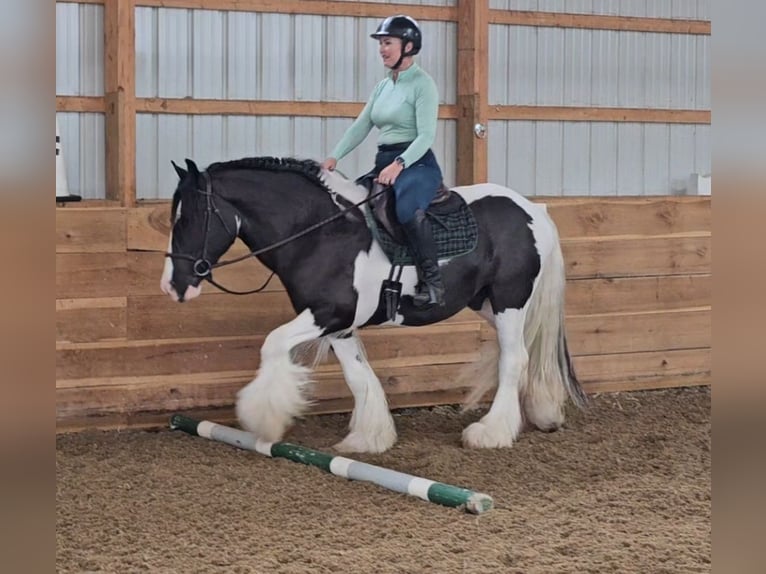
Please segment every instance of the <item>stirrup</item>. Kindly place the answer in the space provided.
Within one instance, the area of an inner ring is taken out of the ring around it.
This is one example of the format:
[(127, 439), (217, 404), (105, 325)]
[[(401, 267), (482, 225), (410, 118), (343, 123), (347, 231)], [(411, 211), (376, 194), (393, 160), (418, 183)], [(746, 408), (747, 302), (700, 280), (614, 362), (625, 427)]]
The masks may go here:
[(416, 292), (413, 296), (413, 305), (418, 308), (427, 307), (432, 305), (445, 306), (444, 293), (444, 289), (435, 288), (435, 287), (424, 284), (417, 286)]

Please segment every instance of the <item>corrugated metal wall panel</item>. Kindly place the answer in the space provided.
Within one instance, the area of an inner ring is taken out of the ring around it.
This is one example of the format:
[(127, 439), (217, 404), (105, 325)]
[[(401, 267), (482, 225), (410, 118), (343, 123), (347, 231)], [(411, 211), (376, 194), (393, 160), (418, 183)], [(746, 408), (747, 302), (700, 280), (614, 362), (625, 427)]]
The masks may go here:
[(617, 126), (617, 195), (644, 195), (643, 167), (644, 163), (643, 154), (643, 125), (635, 123), (624, 123)]
[(501, 10), (537, 10), (549, 12), (633, 16), (642, 16), (660, 18), (696, 19), (708, 19), (710, 12), (710, 0), (561, 0), (490, 0), (490, 8)]
[[(158, 93), (146, 95), (174, 98), (185, 97), (191, 95), (192, 78), (191, 63), (192, 59), (191, 14), (189, 10), (161, 9), (151, 9), (156, 12), (158, 35), (158, 47), (156, 64), (158, 72)], [(137, 94), (144, 94), (145, 90), (137, 85)], [(137, 20), (136, 26), (140, 25)]]
[(89, 113), (70, 113), (58, 112), (57, 116), (59, 123), (61, 139), (61, 149), (66, 167), (68, 189), (70, 194), (79, 195), (86, 199), (102, 199), (106, 197), (105, 190), (105, 143), (104, 118), (103, 114)]
[(562, 176), (561, 195), (590, 195), (591, 191), (590, 176), (591, 131), (591, 123), (563, 122), (563, 143)]
[[(137, 96), (293, 100), (364, 101), (383, 73), (375, 43), (369, 37), (379, 19), (186, 10), (140, 7), (136, 9)], [(490, 104), (710, 108), (710, 37), (491, 25), (490, 30)], [(691, 172), (710, 173), (710, 126), (621, 125), (604, 123), (492, 121), (489, 132), (490, 179), (530, 194), (565, 194), (668, 193), (685, 189)], [(138, 197), (168, 197), (176, 180), (168, 160), (193, 157), (201, 164), (250, 155), (288, 155), (323, 158), (352, 121), (347, 118), (281, 118), (162, 116), (140, 114), (137, 121)], [(58, 3), (57, 12), (56, 90), (59, 95), (103, 95), (103, 6)], [(59, 114), (71, 192), (90, 197), (104, 197), (103, 118), (100, 114)], [(705, 19), (709, 14), (709, 0), (623, 0), (617, 1), (491, 0), (491, 8), (559, 11)], [(426, 42), (419, 62), (437, 80), (442, 103), (456, 103), (456, 23), (421, 21)], [(440, 120), (435, 149), (449, 183), (455, 181), (455, 122)], [(375, 147), (374, 133), (340, 167), (351, 177), (368, 169)], [(431, 1), (421, 4), (454, 5), (454, 0)]]
[[(104, 95), (103, 58), (103, 6), (62, 3), (56, 3), (56, 95), (99, 96)], [(62, 151), (66, 168), (69, 192), (90, 199), (103, 199), (105, 195), (105, 152), (104, 115), (95, 113), (57, 113), (62, 143)]]
[(226, 59), (227, 72), (226, 77), (226, 97), (230, 99), (257, 99), (260, 90), (259, 85), (262, 77), (260, 60), (261, 44), (258, 14), (250, 13), (232, 12), (227, 15), (228, 33)]
[[(192, 158), (201, 168), (217, 161), (226, 161), (243, 157), (268, 155), (277, 156), (289, 156), (322, 160), (326, 156), (352, 121), (345, 118), (327, 118), (228, 116), (194, 116), (162, 114), (137, 114), (137, 142), (152, 142), (152, 145), (137, 145), (137, 198), (142, 199), (170, 198), (177, 182), (170, 160), (182, 165), (185, 158)], [(456, 124), (454, 120), (440, 120), (435, 144), (433, 149), (444, 171), (445, 183), (454, 184), (456, 156), (455, 137)], [(359, 147), (340, 162), (339, 169), (351, 179), (371, 169), (376, 147), (376, 134), (372, 133)]]
[(590, 187), (586, 195), (608, 196), (617, 195), (617, 144), (618, 138), (617, 123), (592, 123), (590, 138), (591, 144), (590, 151), (589, 174)]
[(620, 72), (619, 68), (620, 42), (620, 32), (608, 30), (599, 30), (590, 32), (593, 36), (592, 51), (592, 88), (591, 105), (609, 107), (617, 106), (619, 101), (618, 91)]
[[(378, 26), (378, 18), (333, 17), (151, 8), (137, 8), (137, 94), (141, 96), (322, 101), (365, 101), (385, 71), (379, 59), (377, 43), (368, 36)], [(138, 142), (147, 137), (159, 138), (157, 150), (174, 150), (172, 159), (165, 152), (153, 157), (143, 149), (137, 151), (137, 197), (142, 198), (167, 197), (175, 180), (169, 162), (191, 157), (200, 164), (253, 155), (294, 155), (322, 160), (330, 151), (353, 120), (346, 118), (201, 117), (179, 116), (170, 121), (151, 115), (141, 115), (137, 129)], [(456, 27), (455, 23), (423, 21), (422, 26), (426, 43), (419, 62), (436, 80), (443, 104), (456, 102), (456, 51)], [(440, 121), (435, 151), (441, 160), (446, 179), (454, 181), (455, 164), (454, 121)], [(368, 170), (375, 152), (375, 133), (338, 166), (351, 177)], [(204, 38), (204, 44), (193, 39)]]
[(99, 96), (104, 94), (103, 83), (103, 6), (56, 3), (56, 94), (61, 95), (84, 96)]
[(685, 193), (691, 173), (710, 174), (710, 127), (693, 125), (587, 122), (490, 121), (488, 132), (488, 181), (506, 185), (526, 195), (656, 195)]
[(192, 36), (191, 47), (192, 64), (191, 81), (191, 97), (198, 99), (221, 99), (225, 97), (225, 86), (226, 66), (224, 44), (226, 14), (220, 11), (200, 10), (193, 10), (191, 14), (191, 32)]

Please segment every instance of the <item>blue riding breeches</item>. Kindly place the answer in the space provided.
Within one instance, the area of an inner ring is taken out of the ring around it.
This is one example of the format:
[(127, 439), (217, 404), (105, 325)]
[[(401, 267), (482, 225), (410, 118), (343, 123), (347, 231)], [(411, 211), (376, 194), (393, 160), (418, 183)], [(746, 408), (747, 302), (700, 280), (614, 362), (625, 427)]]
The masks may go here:
[[(442, 172), (433, 153), (430, 149), (414, 163), (406, 167), (397, 177), (394, 184), (396, 214), (400, 223), (405, 224), (414, 219), (416, 210), (420, 209), (424, 212), (435, 196), (437, 189), (442, 182)], [(399, 144), (379, 145), (375, 160), (374, 173), (378, 174), (409, 146), (409, 142)]]

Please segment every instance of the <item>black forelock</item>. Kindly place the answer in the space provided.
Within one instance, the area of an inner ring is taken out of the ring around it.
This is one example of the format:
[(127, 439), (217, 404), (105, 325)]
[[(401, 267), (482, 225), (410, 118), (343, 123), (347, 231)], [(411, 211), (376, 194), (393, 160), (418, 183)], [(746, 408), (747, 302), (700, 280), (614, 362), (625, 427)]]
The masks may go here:
[(266, 156), (262, 157), (256, 157), (246, 158), (225, 162), (219, 162), (211, 164), (206, 170), (212, 174), (224, 171), (233, 170), (246, 169), (272, 171), (276, 172), (281, 171), (295, 173), (303, 176), (326, 191), (330, 191), (320, 177), (321, 167), (317, 161), (309, 159), (299, 159), (288, 157), (279, 158), (275, 157)]
[(172, 228), (175, 221), (175, 214), (179, 203), (183, 198), (185, 206), (191, 210), (195, 208), (195, 202), (197, 201), (204, 206), (204, 194), (197, 193), (197, 182), (193, 181), (194, 178), (188, 173), (179, 183), (173, 195), (170, 216), (170, 223)]

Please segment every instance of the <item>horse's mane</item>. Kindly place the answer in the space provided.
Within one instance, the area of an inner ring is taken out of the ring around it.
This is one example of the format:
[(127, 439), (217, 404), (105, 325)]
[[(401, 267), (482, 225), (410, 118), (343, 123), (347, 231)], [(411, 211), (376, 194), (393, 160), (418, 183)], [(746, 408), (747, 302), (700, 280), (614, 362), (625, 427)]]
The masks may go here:
[(330, 191), (326, 184), (320, 177), (321, 169), (320, 164), (314, 160), (308, 159), (298, 159), (290, 157), (285, 157), (281, 158), (275, 157), (265, 156), (263, 157), (253, 157), (224, 162), (220, 162), (214, 163), (208, 166), (207, 170), (210, 174), (222, 171), (245, 169), (292, 172), (302, 176), (326, 191)]

